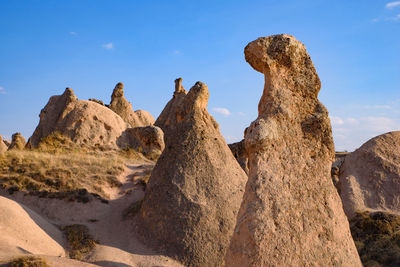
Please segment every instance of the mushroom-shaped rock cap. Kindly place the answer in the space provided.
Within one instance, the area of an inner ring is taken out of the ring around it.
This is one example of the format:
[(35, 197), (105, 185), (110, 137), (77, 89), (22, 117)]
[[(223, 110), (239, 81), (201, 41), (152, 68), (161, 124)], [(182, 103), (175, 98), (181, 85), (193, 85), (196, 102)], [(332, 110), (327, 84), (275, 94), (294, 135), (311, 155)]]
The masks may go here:
[(113, 91), (112, 95), (112, 99), (114, 99), (116, 97), (123, 97), (124, 93), (123, 91), (123, 87), (124, 87), (122, 82), (118, 82), (120, 83), (117, 83)]
[(265, 74), (271, 85), (280, 85), (286, 83), (294, 84), (297, 86), (285, 86), (287, 89), (297, 91), (302, 90), (308, 91), (313, 97), (317, 97), (319, 91), (321, 86), (320, 81), (310, 57), (306, 50), (305, 46), (291, 35), (282, 34), (265, 37), (262, 37), (248, 44), (245, 48), (244, 52), (246, 61), (256, 70)]

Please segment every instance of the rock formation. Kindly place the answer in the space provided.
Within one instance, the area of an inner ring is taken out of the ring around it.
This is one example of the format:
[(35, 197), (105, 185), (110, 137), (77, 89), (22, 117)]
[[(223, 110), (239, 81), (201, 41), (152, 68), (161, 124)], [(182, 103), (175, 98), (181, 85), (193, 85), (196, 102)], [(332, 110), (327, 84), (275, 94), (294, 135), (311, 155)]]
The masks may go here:
[(234, 143), (228, 145), (239, 164), (246, 173), (247, 175), (248, 173), (248, 160), (247, 153), (246, 153), (244, 140), (242, 140), (242, 141)]
[(186, 266), (222, 266), (224, 262), (224, 256), (233, 232), (247, 177), (233, 156), (219, 130), (219, 126), (207, 110), (209, 94), (207, 86), (201, 82), (197, 82), (182, 100), (179, 106), (171, 102), (167, 105), (173, 106), (174, 111), (168, 114), (168, 120), (177, 124), (171, 130), (167, 145), (153, 171), (146, 189), (145, 195), (138, 220), (142, 227), (143, 239), (149, 245), (154, 248), (163, 251), (168, 255), (179, 260)]
[(167, 142), (169, 134), (174, 131), (177, 124), (177, 114), (178, 110), (182, 105), (185, 98), (188, 92), (183, 88), (182, 83), (182, 78), (175, 79), (175, 90), (172, 98), (167, 104), (157, 119), (155, 125), (161, 128), (164, 132), (164, 137)]
[(226, 256), (226, 266), (361, 266), (359, 257), (350, 233), (348, 221), (343, 211), (340, 199), (331, 181), (330, 169), (334, 154), (334, 146), (331, 133), (331, 128), (327, 110), (317, 99), (320, 88), (320, 81), (310, 58), (304, 46), (291, 35), (277, 35), (258, 39), (248, 44), (245, 50), (246, 61), (256, 70), (265, 75), (265, 85), (263, 94), (258, 106), (259, 116), (245, 132), (245, 144), (249, 159), (249, 179), (239, 213), (236, 229)]
[(63, 246), (64, 244), (64, 240), (61, 231), (38, 214), (26, 207), (21, 205), (14, 201), (4, 197), (0, 196), (0, 227), (1, 231), (0, 240), (0, 252), (5, 254), (12, 255), (21, 254), (21, 252), (29, 252), (29, 254), (40, 254), (64, 257), (65, 253)]
[(7, 151), (8, 147), (7, 146), (3, 141), (1, 134), (0, 136), (0, 153), (3, 152)]
[(400, 131), (394, 131), (378, 136), (370, 140), (364, 144), (358, 149), (346, 157), (342, 166), (340, 174), (341, 196), (345, 213), (349, 218), (353, 217), (356, 211), (385, 211), (400, 214)]
[(20, 150), (24, 149), (25, 145), (26, 145), (26, 141), (24, 137), (19, 133), (18, 132), (12, 135), (12, 141), (9, 147), (8, 146), (8, 150), (12, 150), (15, 149)]
[(164, 134), (160, 127), (154, 126), (147, 126), (143, 127), (128, 128), (122, 135), (122, 139), (121, 143), (117, 142), (120, 148), (125, 148), (129, 147), (141, 152), (145, 155), (160, 155), (164, 148), (165, 147), (164, 142)]
[(67, 88), (63, 94), (59, 96), (52, 96), (49, 101), (40, 114), (40, 120), (39, 124), (30, 138), (28, 142), (28, 147), (37, 147), (41, 139), (54, 132), (58, 132), (70, 138), (75, 143), (79, 145), (108, 147), (111, 148), (117, 148), (116, 142), (122, 133), (126, 128), (126, 124), (122, 118), (106, 107), (100, 105), (91, 101), (78, 100), (71, 89)]
[(133, 111), (132, 104), (128, 102), (124, 96), (123, 87), (123, 83), (118, 83), (115, 87), (112, 95), (110, 104), (108, 107), (120, 116), (125, 122), (129, 124), (130, 127), (135, 127), (153, 125), (154, 123), (154, 119), (151, 114), (146, 111), (142, 110)]

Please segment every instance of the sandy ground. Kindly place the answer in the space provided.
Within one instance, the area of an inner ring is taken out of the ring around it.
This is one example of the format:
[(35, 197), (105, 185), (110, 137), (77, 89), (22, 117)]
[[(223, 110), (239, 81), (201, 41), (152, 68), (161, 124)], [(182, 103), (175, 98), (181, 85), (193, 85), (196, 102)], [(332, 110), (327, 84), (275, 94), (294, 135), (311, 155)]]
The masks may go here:
[[(100, 266), (110, 266), (114, 267), (119, 266), (123, 267), (130, 266), (183, 266), (170, 258), (161, 255), (144, 246), (137, 238), (137, 234), (135, 230), (135, 226), (131, 217), (123, 218), (124, 211), (133, 203), (143, 198), (144, 194), (143, 186), (135, 183), (153, 168), (153, 162), (147, 161), (133, 162), (126, 165), (126, 169), (119, 179), (122, 184), (121, 188), (104, 188), (105, 192), (111, 197), (108, 204), (102, 202), (98, 200), (93, 200), (86, 204), (75, 202), (69, 202), (64, 200), (40, 198), (32, 196), (24, 196), (24, 194), (19, 192), (10, 195), (5, 191), (0, 189), (0, 195), (13, 200), (26, 207), (46, 220), (46, 222), (57, 226), (75, 224), (85, 224), (90, 230), (90, 232), (99, 243), (85, 261)], [(67, 258), (47, 257), (51, 266), (91, 266), (89, 265), (78, 265), (81, 263), (74, 260), (72, 264)], [(0, 246), (0, 262), (6, 260), (15, 256), (3, 250)], [(47, 231), (48, 236), (60, 245), (66, 249), (65, 242), (54, 240), (59, 240), (57, 234)], [(31, 218), (38, 226), (41, 219), (36, 218)], [(0, 233), (5, 230), (0, 229)], [(0, 235), (0, 245), (2, 237)], [(53, 254), (50, 256), (57, 256)]]

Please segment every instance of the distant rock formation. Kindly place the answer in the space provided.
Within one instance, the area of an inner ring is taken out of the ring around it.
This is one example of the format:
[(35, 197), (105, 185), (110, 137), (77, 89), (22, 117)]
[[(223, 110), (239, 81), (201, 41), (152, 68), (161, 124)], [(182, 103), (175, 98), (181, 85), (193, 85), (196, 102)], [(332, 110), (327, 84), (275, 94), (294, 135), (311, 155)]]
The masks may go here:
[(30, 138), (28, 142), (28, 147), (36, 148), (42, 138), (46, 137), (54, 132), (58, 132), (70, 138), (75, 143), (79, 145), (90, 146), (97, 146), (113, 148), (117, 148), (116, 141), (127, 126), (122, 118), (106, 107), (100, 105), (91, 101), (82, 100), (78, 100), (72, 89), (67, 88), (63, 94), (59, 96), (52, 96), (49, 101), (40, 114), (40, 120), (39, 124)]
[(8, 146), (8, 150), (12, 150), (16, 149), (17, 150), (21, 150), (25, 148), (26, 142), (25, 138), (21, 135), (22, 134), (18, 132), (12, 135), (12, 141), (9, 147)]
[(341, 196), (345, 213), (350, 219), (354, 216), (355, 212), (366, 211), (385, 211), (400, 214), (400, 131), (394, 131), (375, 137), (368, 141), (355, 151), (346, 157), (342, 166), (340, 176), (341, 192)]
[(160, 127), (154, 126), (146, 126), (142, 127), (129, 128), (122, 134), (121, 138), (121, 142), (117, 142), (118, 146), (124, 148), (132, 148), (139, 151), (145, 155), (160, 155), (165, 148), (164, 141), (164, 134)]
[(172, 98), (167, 104), (157, 119), (155, 125), (161, 128), (164, 132), (164, 137), (166, 141), (171, 132), (174, 132), (177, 122), (178, 118), (177, 113), (179, 109), (182, 105), (185, 98), (188, 92), (183, 88), (182, 83), (182, 78), (175, 79), (175, 90)]
[(239, 164), (246, 173), (247, 175), (249, 171), (248, 168), (248, 160), (247, 153), (246, 153), (244, 140), (242, 140), (242, 141), (234, 143), (228, 145)]
[(186, 96), (181, 98), (179, 106), (170, 101), (169, 105), (173, 110), (167, 116), (169, 121), (177, 124), (169, 130), (168, 143), (153, 171), (146, 189), (145, 195), (138, 220), (142, 228), (143, 240), (151, 247), (163, 251), (168, 255), (179, 260), (186, 266), (224, 266), (224, 256), (233, 232), (247, 177), (233, 156), (219, 130), (219, 126), (212, 116), (207, 112), (207, 106), (209, 95), (207, 86), (201, 82), (197, 82)]
[(150, 113), (146, 111), (142, 110), (133, 111), (132, 104), (128, 102), (124, 96), (123, 87), (123, 83), (118, 83), (115, 87), (112, 95), (110, 104), (108, 107), (120, 116), (125, 122), (129, 124), (130, 127), (148, 126), (154, 124), (154, 119)]
[(245, 132), (245, 144), (249, 159), (249, 178), (237, 222), (237, 226), (226, 257), (226, 266), (362, 266), (350, 233), (349, 224), (342, 208), (340, 199), (331, 181), (330, 169), (334, 154), (334, 146), (331, 133), (331, 128), (327, 110), (317, 99), (321, 84), (313, 64), (303, 44), (290, 35), (276, 35), (257, 39), (245, 47), (245, 60), (256, 70), (265, 75), (265, 85), (263, 95), (258, 106), (259, 116)]
[(7, 146), (3, 141), (1, 134), (0, 136), (0, 153), (3, 152), (7, 151), (8, 147)]

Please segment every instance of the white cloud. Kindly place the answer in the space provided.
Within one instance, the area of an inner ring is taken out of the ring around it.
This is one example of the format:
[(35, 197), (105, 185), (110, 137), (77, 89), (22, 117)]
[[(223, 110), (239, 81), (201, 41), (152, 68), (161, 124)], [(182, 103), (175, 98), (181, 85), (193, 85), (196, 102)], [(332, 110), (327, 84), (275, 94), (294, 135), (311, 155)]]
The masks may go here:
[(105, 49), (110, 49), (108, 50), (113, 49), (113, 43), (106, 43), (108, 44), (104, 44), (101, 46)]
[(365, 105), (363, 106), (362, 107), (362, 108), (367, 109), (389, 109), (393, 108), (389, 105)]
[(212, 111), (218, 113), (223, 114), (221, 115), (227, 116), (231, 115), (231, 113), (228, 109), (219, 107), (214, 107), (216, 108), (212, 108)]
[(400, 6), (400, 1), (392, 1), (394, 2), (390, 2), (385, 5), (385, 7), (390, 9), (396, 7)]
[(373, 116), (357, 118), (343, 118), (335, 116), (331, 116), (331, 118), (336, 150), (340, 151), (343, 150), (347, 150), (351, 151), (361, 146), (365, 142), (374, 137), (381, 134), (392, 131), (400, 130), (400, 120), (390, 118), (381, 116), (382, 117)]
[(181, 51), (179, 50), (175, 50), (174, 49), (173, 54), (178, 55), (182, 54), (181, 53)]
[(0, 94), (7, 94), (7, 93), (4, 88), (5, 87), (0, 86)]
[(71, 35), (77, 35), (77, 33), (72, 31), (68, 33)]

